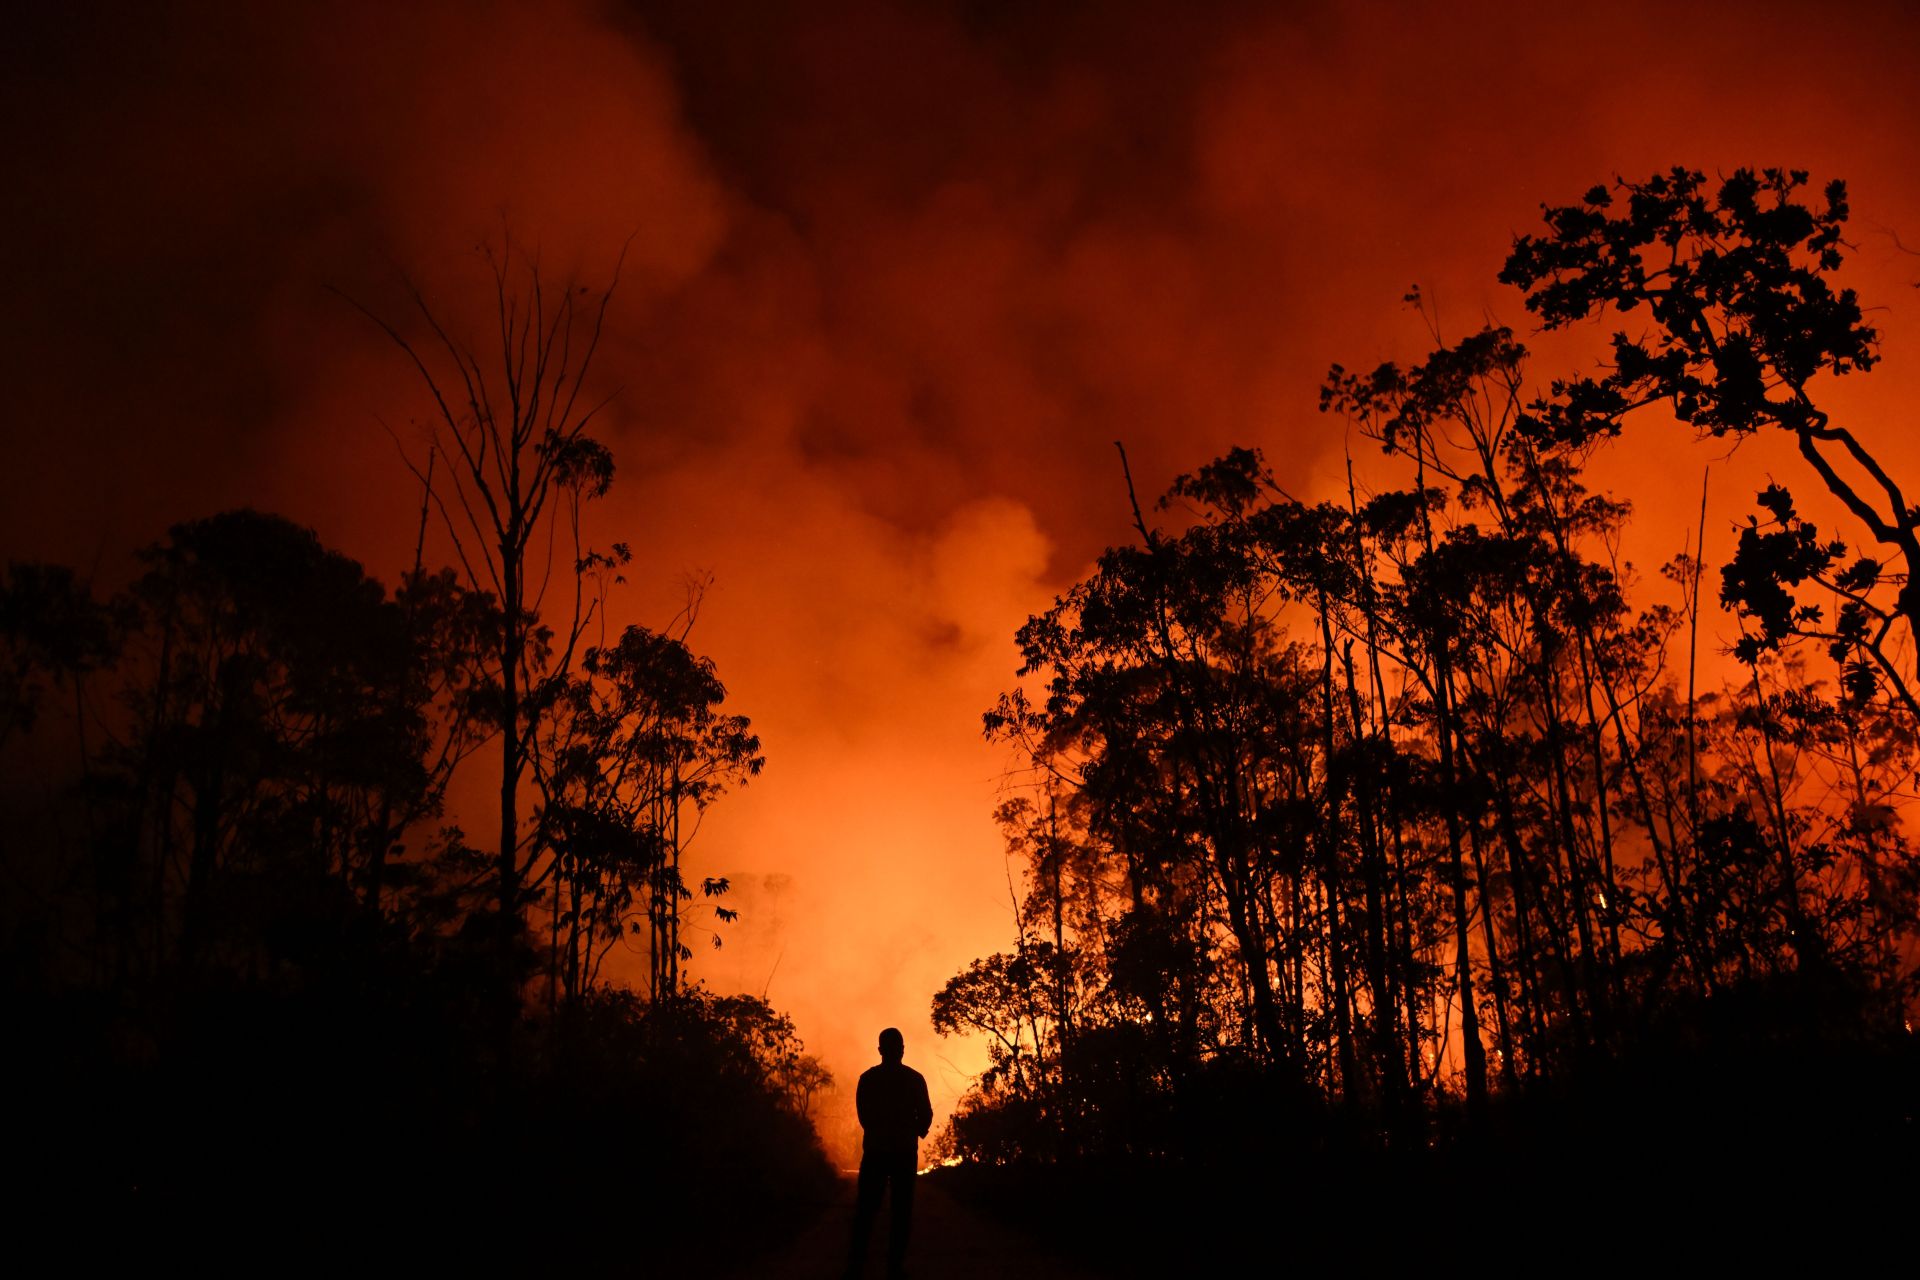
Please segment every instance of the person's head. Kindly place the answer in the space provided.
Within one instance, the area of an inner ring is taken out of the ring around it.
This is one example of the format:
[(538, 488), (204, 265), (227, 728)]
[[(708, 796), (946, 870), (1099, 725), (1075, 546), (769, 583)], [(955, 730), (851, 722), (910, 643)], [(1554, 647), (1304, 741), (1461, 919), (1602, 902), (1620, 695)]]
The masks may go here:
[(899, 1062), (904, 1054), (904, 1037), (898, 1029), (889, 1027), (879, 1034), (878, 1047), (882, 1059), (887, 1062)]

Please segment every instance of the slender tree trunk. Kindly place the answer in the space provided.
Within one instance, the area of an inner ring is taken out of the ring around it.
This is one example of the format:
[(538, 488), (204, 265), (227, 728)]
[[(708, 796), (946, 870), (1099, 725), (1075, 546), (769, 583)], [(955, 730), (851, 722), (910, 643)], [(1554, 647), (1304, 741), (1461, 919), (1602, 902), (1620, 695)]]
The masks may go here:
[[(1456, 986), (1461, 1006), (1463, 1063), (1469, 1114), (1478, 1122), (1484, 1115), (1487, 1099), (1485, 1048), (1480, 1038), (1479, 1017), (1475, 999), (1470, 946), (1470, 920), (1458, 795), (1459, 783), (1455, 760), (1451, 662), (1447, 650), (1449, 640), (1436, 618), (1430, 640), (1433, 675), (1432, 688), (1442, 788), (1441, 808), (1446, 830), (1449, 872), (1455, 920), (1455, 960)], [(1423, 495), (1426, 491), (1426, 462), (1423, 436), (1415, 435), (1417, 486)], [(1424, 498), (1421, 504), (1421, 530), (1426, 553), (1431, 558), (1435, 548), (1430, 515)]]
[(1333, 677), (1335, 654), (1328, 599), (1324, 587), (1319, 592), (1318, 607), (1322, 644), (1321, 699), (1322, 723), (1323, 799), (1322, 861), (1328, 899), (1328, 921), (1333, 962), (1333, 990), (1338, 1060), (1342, 1094), (1351, 1102), (1358, 1088), (1352, 1039), (1352, 1015), (1347, 978), (1342, 916), (1340, 859), (1343, 845), (1343, 788), (1338, 787), (1337, 750), (1334, 722), (1336, 702)]
[(216, 671), (213, 681), (216, 691), (209, 706), (203, 711), (200, 767), (196, 770), (192, 816), (193, 841), (189, 857), (183, 917), (182, 954), (189, 967), (198, 966), (204, 959), (210, 932), (207, 901), (217, 865), (225, 782), (223, 763), (226, 751), (224, 671)]
[[(1437, 701), (1437, 731), (1440, 743), (1442, 785), (1446, 793), (1442, 803), (1448, 845), (1449, 875), (1455, 922), (1455, 962), (1456, 984), (1461, 1006), (1461, 1035), (1469, 1114), (1483, 1117), (1487, 1100), (1485, 1048), (1481, 1039), (1469, 940), (1470, 914), (1463, 850), (1462, 825), (1457, 802), (1458, 782), (1453, 751), (1450, 697), (1443, 691)], [(1446, 691), (1451, 679), (1443, 660), (1436, 671), (1436, 688)]]
[(561, 966), (561, 953), (559, 941), (562, 915), (562, 883), (565, 878), (558, 863), (559, 855), (556, 851), (555, 856), (556, 861), (552, 869), (554, 883), (550, 915), (547, 1007), (550, 1020), (556, 1014), (558, 1006), (558, 988)]
[(1566, 763), (1566, 752), (1551, 656), (1544, 649), (1539, 663), (1549, 765), (1549, 787), (1559, 824), (1561, 847), (1567, 871), (1568, 908), (1579, 939), (1582, 977), (1594, 1023), (1602, 1040), (1609, 1038), (1610, 1004), (1604, 993), (1600, 949), (1594, 938), (1590, 913), (1590, 895), (1572, 802), (1572, 781)]
[(1507, 987), (1495, 925), (1492, 899), (1487, 890), (1489, 879), (1481, 845), (1479, 821), (1477, 817), (1468, 824), (1469, 844), (1476, 877), (1480, 887), (1480, 912), (1483, 930), (1483, 940), (1488, 962), (1488, 983), (1494, 1002), (1501, 1055), (1500, 1072), (1508, 1088), (1517, 1088), (1508, 1005)]
[(514, 1019), (519, 999), (515, 954), (519, 937), (518, 789), (524, 767), (521, 733), (519, 666), (525, 637), (522, 630), (520, 564), (516, 551), (519, 530), (511, 528), (501, 547), (503, 588), (500, 658), (501, 678), (501, 773), (499, 793), (500, 827), (496, 862), (497, 956), (503, 1013), (508, 1024)]
[(679, 935), (682, 880), (681, 875), (681, 767), (677, 755), (671, 764), (668, 818), (671, 825), (669, 848), (671, 863), (665, 906), (669, 936), (667, 989), (670, 996), (677, 996), (680, 988), (681, 945)]
[[(1355, 773), (1366, 932), (1365, 964), (1370, 995), (1374, 1038), (1384, 1086), (1382, 1091), (1389, 1131), (1399, 1143), (1407, 1082), (1406, 1065), (1394, 1022), (1398, 1002), (1388, 935), (1386, 900), (1387, 866), (1382, 846), (1374, 771), (1365, 759)], [(1351, 643), (1344, 654), (1351, 732), (1356, 743), (1366, 741), (1371, 732), (1365, 729), (1353, 662)]]
[(1810, 929), (1803, 907), (1797, 873), (1794, 866), (1789, 822), (1784, 803), (1784, 789), (1776, 760), (1770, 713), (1755, 665), (1748, 664), (1755, 701), (1756, 724), (1760, 733), (1766, 773), (1762, 789), (1776, 833), (1776, 852), (1782, 910), (1796, 961), (1803, 967), (1823, 954), (1821, 940)]

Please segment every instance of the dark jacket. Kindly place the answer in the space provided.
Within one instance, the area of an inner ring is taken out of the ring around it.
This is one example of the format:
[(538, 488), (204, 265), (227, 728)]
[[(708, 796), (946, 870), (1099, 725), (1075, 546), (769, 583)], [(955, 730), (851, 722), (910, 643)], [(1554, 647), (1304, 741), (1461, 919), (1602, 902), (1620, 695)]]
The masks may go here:
[(900, 1062), (884, 1062), (862, 1073), (856, 1091), (857, 1114), (864, 1131), (864, 1154), (873, 1157), (914, 1160), (917, 1154), (917, 1139), (926, 1135), (931, 1126), (933, 1113), (924, 1076)]

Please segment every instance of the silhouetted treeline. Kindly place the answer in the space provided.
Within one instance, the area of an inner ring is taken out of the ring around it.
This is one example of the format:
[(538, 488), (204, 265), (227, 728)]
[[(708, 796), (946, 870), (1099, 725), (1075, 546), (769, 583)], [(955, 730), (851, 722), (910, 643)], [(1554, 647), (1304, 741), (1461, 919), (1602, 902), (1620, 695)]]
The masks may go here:
[[(720, 899), (724, 878), (690, 879), (683, 859), (699, 813), (764, 763), (747, 718), (728, 712), (713, 664), (687, 646), (698, 594), (668, 632), (604, 626), (605, 589), (627, 557), (578, 545), (578, 505), (611, 482), (611, 455), (580, 433), (494, 423), (483, 409), (455, 420), (470, 456), (544, 458), (541, 500), (573, 514), (572, 570), (521, 589), (519, 608), (502, 608), (439, 461), (462, 447), (439, 437), (422, 470), (422, 545), (432, 508), (443, 513), (463, 568), (409, 571), (393, 592), (296, 523), (245, 509), (182, 524), (141, 553), (129, 587), (102, 599), (65, 567), (14, 562), (0, 578), (0, 818), (9, 884), (1, 912), (15, 1064), (36, 1087), (21, 1154), (90, 1187), (248, 1193), (266, 1176), (316, 1192), (460, 1197), (468, 1205), (513, 1204), (532, 1191), (636, 1195), (668, 1252), (700, 1223), (824, 1187), (831, 1177), (806, 1117), (813, 1093), (830, 1082), (783, 1016), (756, 999), (715, 997), (682, 981), (683, 924), (697, 897)], [(449, 788), (492, 756), (515, 803), (493, 848), (450, 821)], [(543, 564), (558, 527), (532, 503), (496, 560)], [(607, 959), (616, 947), (648, 967), (635, 992)], [(551, 622), (536, 611), (550, 589), (568, 613)]]
[[(1309, 504), (1284, 492), (1257, 451), (1237, 450), (1174, 482), (1153, 522), (1135, 503), (1137, 541), (1104, 552), (1094, 573), (1019, 630), (1027, 689), (1005, 694), (985, 725), (1024, 759), (1000, 821), (1027, 874), (1014, 946), (970, 965), (933, 1000), (936, 1027), (986, 1036), (993, 1062), (951, 1125), (953, 1152), (976, 1161), (1169, 1160), (1306, 1167), (1333, 1152), (1422, 1152), (1453, 1136), (1527, 1146), (1592, 1191), (1599, 1168), (1658, 1160), (1648, 1150), (1777, 1163), (1806, 1144), (1911, 1149), (1916, 1096), (1912, 1031), (1920, 871), (1905, 811), (1916, 770), (1914, 599), (1906, 572), (1919, 516), (1861, 443), (1817, 407), (1821, 376), (1870, 367), (1876, 345), (1852, 291), (1836, 288), (1845, 188), (1804, 201), (1804, 174), (1738, 172), (1717, 187), (1680, 170), (1547, 211), (1547, 234), (1519, 240), (1504, 272), (1549, 327), (1614, 310), (1626, 313), (1603, 373), (1535, 386), (1522, 344), (1498, 325), (1441, 346), (1418, 365), (1329, 374), (1321, 402), (1384, 451), (1388, 484)], [(1697, 544), (1662, 569), (1671, 603), (1636, 604), (1634, 570), (1616, 554), (1630, 506), (1586, 487), (1586, 461), (1627, 424), (1718, 437), (1784, 430), (1854, 524), (1840, 534), (1814, 529), (1782, 487), (1766, 490), (1729, 563), (1712, 577)], [(1743, 635), (1729, 656), (1703, 652), (1703, 591), (1716, 588)]]

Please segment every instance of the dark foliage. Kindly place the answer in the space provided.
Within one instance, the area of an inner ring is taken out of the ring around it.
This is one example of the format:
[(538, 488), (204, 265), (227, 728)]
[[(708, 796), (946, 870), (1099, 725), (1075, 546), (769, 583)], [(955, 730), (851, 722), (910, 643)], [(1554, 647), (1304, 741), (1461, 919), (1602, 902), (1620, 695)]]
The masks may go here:
[[(536, 1258), (555, 1213), (621, 1213), (643, 1225), (651, 1260), (749, 1256), (829, 1198), (835, 1182), (807, 1118), (812, 1095), (830, 1081), (784, 1017), (757, 1000), (656, 983), (645, 999), (598, 976), (605, 935), (660, 948), (680, 910), (678, 806), (703, 807), (762, 765), (745, 718), (717, 711), (724, 694), (710, 664), (676, 640), (631, 628), (609, 655), (590, 648), (529, 753), (540, 781), (529, 883), (573, 886), (603, 937), (584, 948), (538, 947), (574, 928), (563, 914), (543, 919), (532, 893), (503, 931), (484, 855), (441, 817), (451, 770), (494, 731), (484, 653), (497, 611), (449, 574), (413, 573), (394, 595), (305, 529), (274, 516), (240, 510), (180, 526), (140, 557), (146, 570), (124, 596), (103, 603), (58, 567), (10, 565), (0, 600), (9, 743), (4, 811), (10, 891), (0, 908), (13, 1036), (9, 1063), (24, 1105), (9, 1149), (11, 1172), (68, 1203), (146, 1200), (175, 1212), (268, 1213), (307, 1225), (337, 1215), (403, 1232), (488, 1230), (496, 1251)], [(605, 890), (625, 885), (653, 898), (650, 931)], [(502, 1019), (502, 932), (515, 938), (510, 971), (518, 998)], [(602, 818), (592, 845), (558, 816), (583, 808)]]
[[(1853, 292), (1829, 283), (1843, 258), (1844, 187), (1806, 205), (1803, 173), (1737, 173), (1711, 193), (1699, 174), (1677, 171), (1547, 211), (1548, 235), (1520, 239), (1504, 273), (1548, 325), (1643, 307), (1653, 329), (1614, 338), (1606, 372), (1530, 389), (1525, 346), (1491, 326), (1406, 367), (1331, 371), (1321, 401), (1381, 447), (1392, 487), (1309, 505), (1282, 491), (1257, 451), (1239, 448), (1177, 480), (1138, 535), (1017, 633), (1028, 679), (985, 716), (987, 735), (1014, 748), (1016, 794), (1000, 816), (1027, 885), (1011, 950), (970, 964), (933, 1001), (937, 1028), (986, 1034), (992, 1061), (946, 1137), (979, 1195), (1070, 1205), (1050, 1221), (1064, 1231), (1099, 1204), (1134, 1226), (1110, 1257), (1121, 1275), (1174, 1265), (1200, 1216), (1256, 1257), (1260, 1203), (1300, 1204), (1310, 1220), (1367, 1223), (1368, 1239), (1318, 1237), (1327, 1258), (1372, 1257), (1489, 1212), (1504, 1243), (1531, 1238), (1533, 1215), (1608, 1232), (1601, 1199), (1632, 1189), (1756, 1214), (1782, 1172), (1803, 1181), (1872, 1160), (1912, 1161), (1920, 1088), (1911, 1023), (1920, 963), (1920, 870), (1907, 817), (1920, 715), (1896, 624), (1910, 619), (1907, 577), (1814, 527), (1782, 486), (1769, 487), (1722, 571), (1721, 597), (1746, 627), (1723, 688), (1696, 688), (1703, 550), (1665, 567), (1681, 603), (1635, 607), (1633, 568), (1615, 550), (1629, 507), (1583, 483), (1589, 455), (1654, 404), (1709, 435), (1789, 430), (1818, 475), (1904, 567), (1914, 516), (1863, 444), (1817, 408), (1818, 377), (1869, 370), (1878, 356)], [(1836, 448), (1874, 481), (1868, 498), (1833, 485)], [(1835, 619), (1799, 593), (1816, 586), (1842, 600)]]

